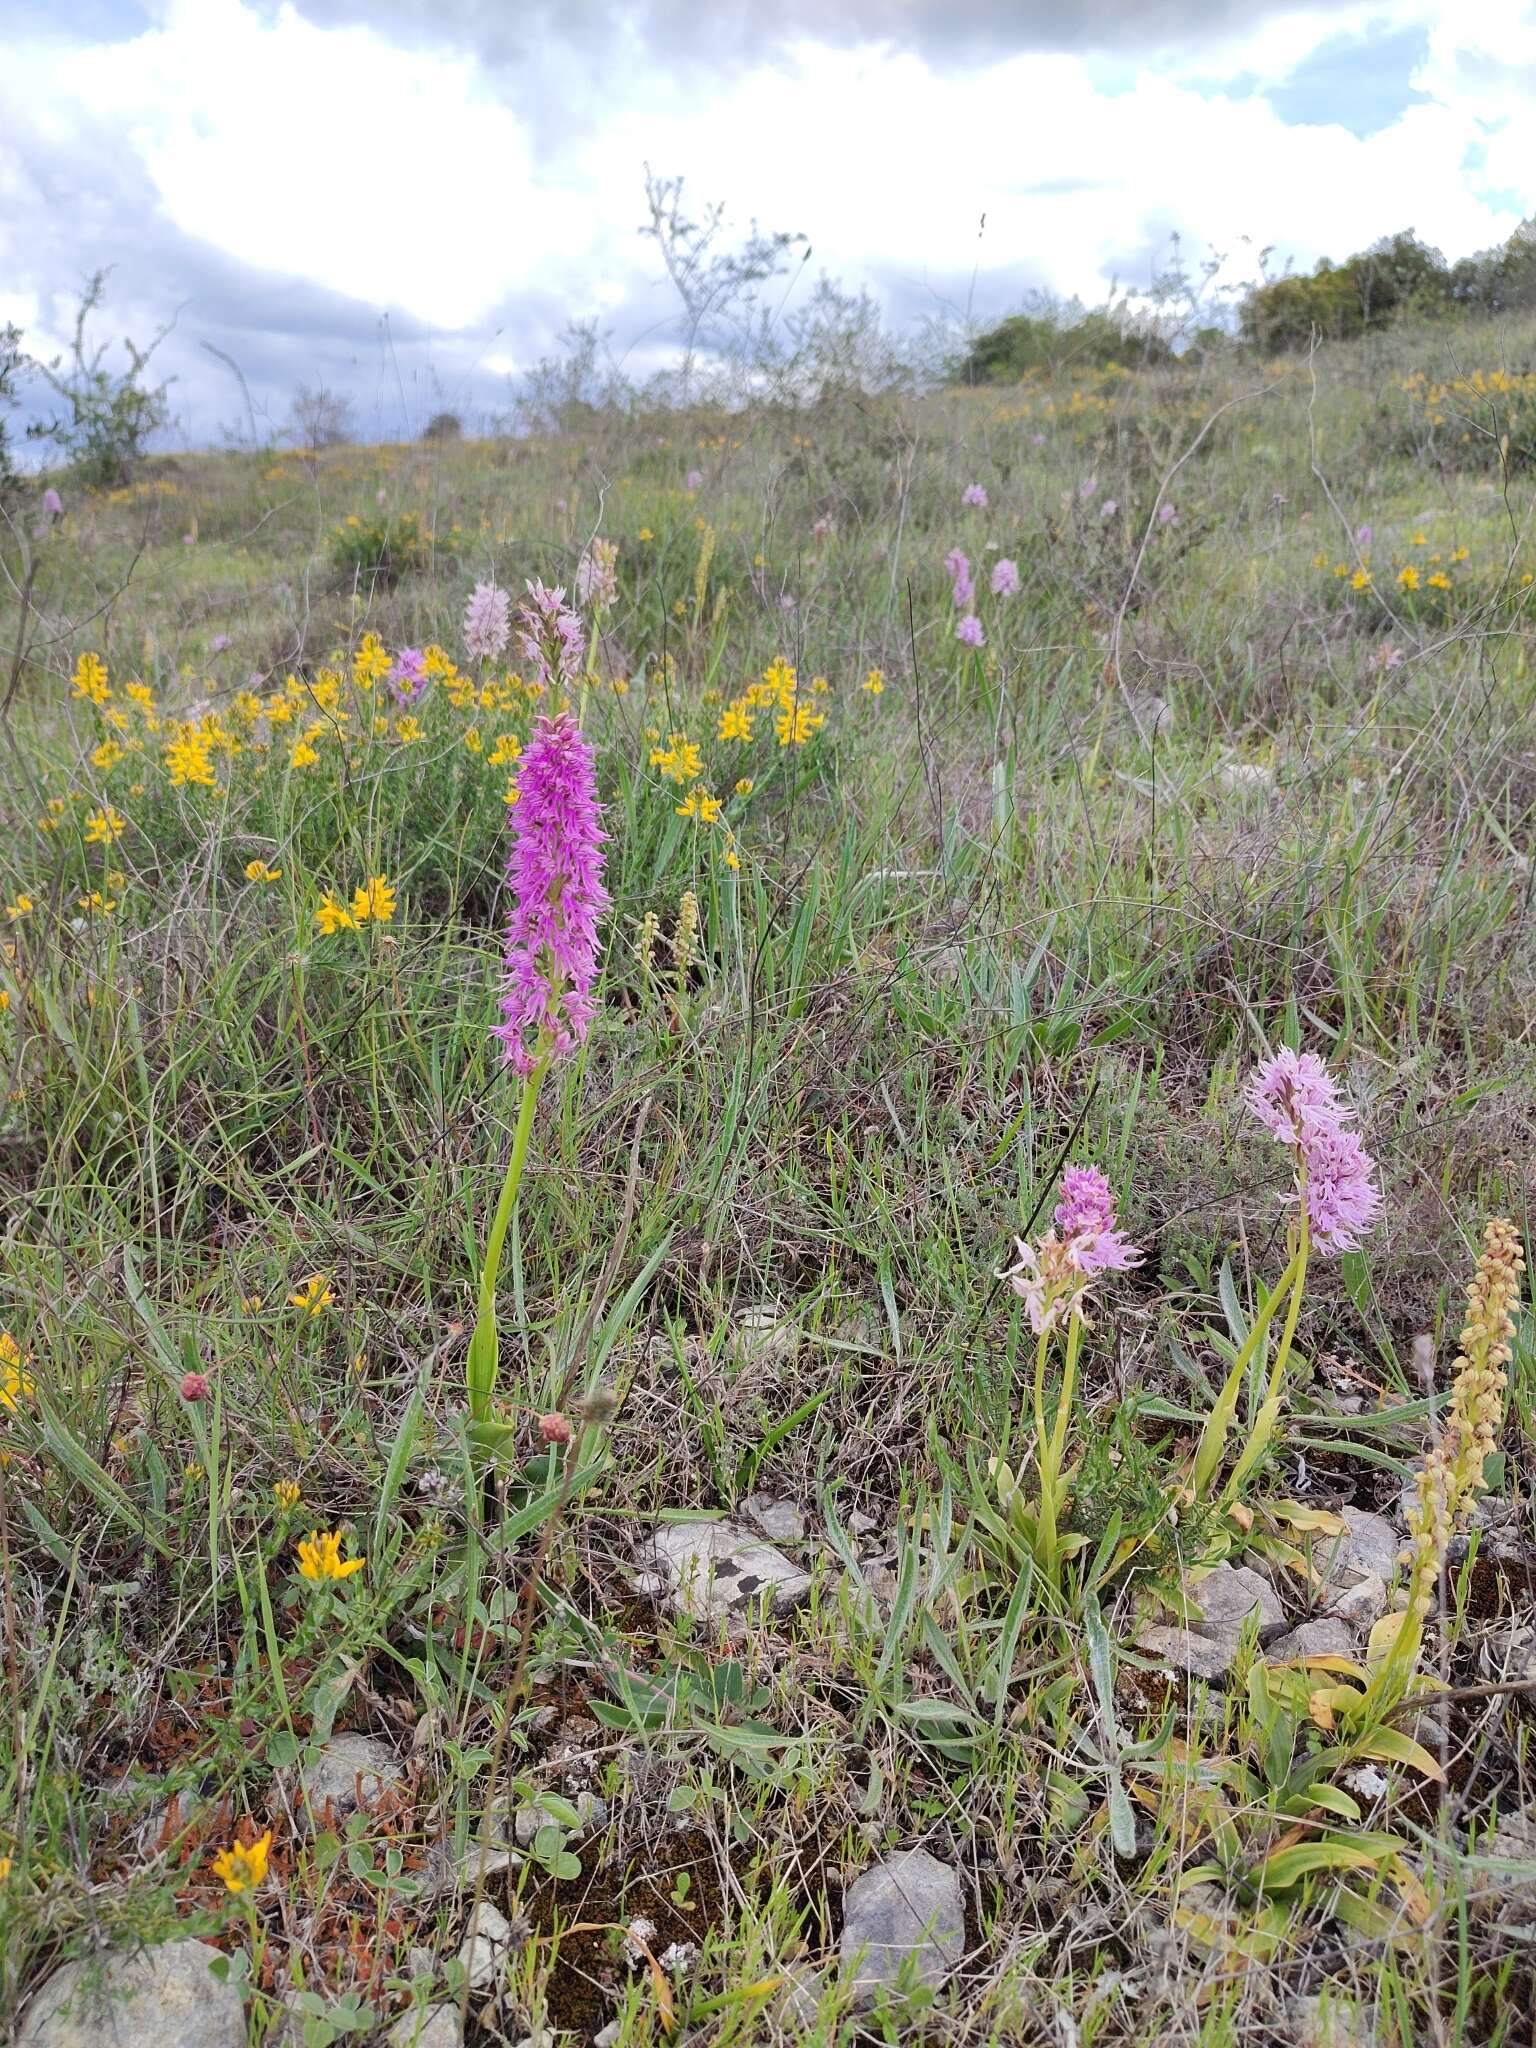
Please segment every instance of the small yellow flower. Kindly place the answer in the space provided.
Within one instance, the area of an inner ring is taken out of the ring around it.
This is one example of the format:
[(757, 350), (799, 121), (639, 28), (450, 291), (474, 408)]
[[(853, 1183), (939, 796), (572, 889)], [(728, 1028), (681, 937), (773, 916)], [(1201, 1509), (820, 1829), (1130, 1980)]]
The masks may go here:
[(1448, 590), (1453, 587), (1450, 579), (1443, 571), (1437, 570), (1427, 578), (1427, 587), (1442, 590)]
[(17, 920), (31, 913), (35, 907), (33, 899), (24, 892), (19, 892), (15, 900), (5, 906), (5, 914), (9, 920)]
[(386, 877), (379, 875), (369, 878), (366, 885), (355, 890), (350, 911), (356, 924), (360, 925), (370, 920), (383, 924), (390, 923), (396, 908), (395, 892)]
[(307, 1539), (301, 1539), (297, 1547), (300, 1575), (314, 1583), (337, 1582), (362, 1569), (365, 1561), (362, 1557), (346, 1560), (341, 1556), (342, 1536), (340, 1531), (322, 1532), (314, 1529)]
[(91, 813), (86, 820), (85, 844), (110, 844), (120, 837), (126, 828), (126, 821), (110, 804), (101, 810)]
[(1407, 591), (1414, 591), (1419, 587), (1420, 577), (1416, 567), (1410, 565), (1403, 568), (1400, 572), (1397, 580), (1402, 588)]
[(483, 741), (478, 727), (472, 727), (465, 732), (462, 737), (462, 742), (466, 749), (475, 753), (480, 753), (483, 749)]
[(1468, 559), (1469, 549), (1464, 545), (1454, 550), (1449, 557), (1452, 564), (1457, 564)]
[(212, 1868), (231, 1894), (238, 1895), (258, 1887), (266, 1877), (273, 1830), (268, 1829), (262, 1837), (248, 1845), (236, 1843), (212, 1859)]
[(1359, 591), (1369, 588), (1371, 580), (1368, 572), (1363, 567), (1356, 570), (1351, 580), (1351, 586), (1354, 590)]
[(103, 896), (102, 892), (93, 890), (77, 899), (77, 907), (87, 915), (109, 915), (117, 906), (117, 899)]
[(316, 765), (320, 758), (318, 751), (306, 740), (300, 740), (293, 748), (290, 757), (291, 766), (295, 768), (305, 768)]
[(108, 671), (98, 656), (92, 652), (80, 656), (73, 675), (73, 694), (76, 699), (86, 700), (98, 706), (110, 701), (111, 691), (108, 685)]
[(652, 530), (647, 527), (640, 527), (638, 535), (639, 542), (650, 542), (654, 537)]
[(412, 744), (422, 739), (422, 728), (419, 721), (413, 716), (404, 716), (399, 719), (396, 726), (396, 735), (401, 744)]
[(340, 931), (357, 929), (357, 923), (352, 913), (334, 895), (331, 891), (327, 889), (315, 914), (316, 920), (322, 934), (328, 936)]
[(814, 711), (809, 703), (795, 703), (781, 712), (774, 722), (779, 747), (802, 747), (826, 722), (825, 714)]
[(281, 879), (282, 871), (268, 865), (264, 859), (256, 858), (247, 863), (244, 871), (247, 879), (253, 882), (271, 883)]
[(1412, 537), (1412, 545), (1419, 547), (1428, 546), (1427, 536), (1420, 530), (1414, 533)]
[(24, 1369), (27, 1362), (17, 1341), (9, 1330), (0, 1330), (0, 1407), (15, 1413), (20, 1401), (30, 1397), (35, 1389), (33, 1383)]
[(273, 1489), (274, 1498), (279, 1511), (285, 1514), (297, 1507), (301, 1498), (301, 1489), (297, 1482), (290, 1480), (283, 1480), (275, 1483)]
[(494, 748), (488, 758), (491, 767), (514, 766), (522, 755), (522, 746), (516, 735), (509, 733), (501, 733), (498, 737)]
[(317, 1316), (325, 1309), (333, 1305), (334, 1296), (327, 1277), (323, 1274), (315, 1273), (308, 1276), (301, 1289), (288, 1296), (288, 1305), (304, 1311), (313, 1316)]
[(520, 799), (520, 787), (518, 781), (514, 778), (509, 780), (502, 794), (502, 801), (509, 808), (515, 806)]
[(726, 706), (721, 715), (717, 735), (720, 741), (749, 741), (753, 738), (752, 713), (745, 699), (737, 699)]
[(872, 695), (877, 695), (882, 693), (885, 686), (883, 671), (878, 668), (871, 668), (860, 686), (863, 691)]
[(104, 772), (110, 772), (125, 756), (125, 750), (120, 743), (110, 738), (105, 740), (92, 751), (91, 760), (98, 769)]
[(243, 1312), (249, 1314), (254, 1314), (260, 1311), (264, 1305), (262, 1296), (253, 1293), (242, 1297), (240, 1305)]
[(705, 825), (713, 824), (718, 817), (722, 808), (721, 801), (710, 794), (702, 784), (696, 784), (681, 804), (675, 806), (676, 814), (686, 818), (695, 818)]
[(740, 797), (745, 797), (750, 795), (755, 787), (755, 783), (753, 777), (743, 777), (738, 779), (734, 785), (734, 794)]

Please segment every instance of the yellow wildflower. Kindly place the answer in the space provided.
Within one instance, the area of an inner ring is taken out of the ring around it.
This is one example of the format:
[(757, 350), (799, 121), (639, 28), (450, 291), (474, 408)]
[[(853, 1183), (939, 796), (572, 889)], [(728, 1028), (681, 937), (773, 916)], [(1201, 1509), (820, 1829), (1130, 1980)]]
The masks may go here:
[(302, 1288), (288, 1296), (288, 1305), (302, 1310), (316, 1317), (325, 1309), (333, 1305), (334, 1296), (326, 1276), (319, 1273), (312, 1273), (303, 1284)]
[(511, 778), (508, 782), (502, 794), (502, 801), (509, 808), (516, 805), (520, 798), (520, 787), (517, 779)]
[(462, 735), (462, 742), (467, 750), (477, 753), (482, 752), (483, 748), (482, 738), (478, 727), (471, 727)]
[(32, 913), (35, 907), (33, 899), (24, 892), (19, 892), (15, 900), (5, 906), (5, 915), (13, 921)]
[(871, 695), (877, 695), (882, 693), (885, 686), (883, 671), (878, 668), (871, 668), (860, 686), (862, 690)]
[(390, 922), (395, 912), (396, 902), (395, 891), (384, 875), (370, 877), (365, 886), (355, 889), (351, 909), (352, 916), (358, 926), (370, 920), (383, 924)]
[(362, 1557), (345, 1560), (341, 1556), (342, 1534), (338, 1531), (323, 1532), (315, 1530), (298, 1544), (299, 1568), (301, 1576), (314, 1583), (337, 1582), (362, 1569), (365, 1561)]
[(290, 764), (295, 768), (305, 768), (318, 764), (320, 757), (316, 749), (306, 740), (300, 740), (293, 748), (290, 757)]
[(273, 1830), (269, 1829), (259, 1839), (248, 1845), (237, 1842), (212, 1859), (212, 1868), (231, 1894), (238, 1895), (258, 1887), (266, 1877)]
[(15, 1412), (20, 1401), (31, 1396), (34, 1390), (33, 1382), (24, 1370), (26, 1360), (17, 1341), (9, 1330), (0, 1330), (0, 1408)]
[(1363, 567), (1356, 570), (1351, 580), (1351, 586), (1354, 590), (1359, 591), (1369, 588), (1371, 580), (1368, 572)]
[(1397, 579), (1401, 587), (1407, 591), (1415, 591), (1419, 586), (1419, 573), (1416, 567), (1409, 565), (1401, 570)]
[(815, 711), (809, 704), (799, 703), (786, 707), (774, 721), (779, 747), (804, 746), (815, 732), (826, 724), (825, 714)]
[(503, 733), (498, 736), (495, 746), (488, 757), (489, 765), (493, 767), (514, 766), (520, 758), (522, 753), (521, 744), (515, 734)]
[(1442, 590), (1448, 590), (1453, 587), (1450, 579), (1443, 571), (1437, 570), (1427, 578), (1427, 587)]
[(256, 858), (247, 863), (244, 871), (247, 879), (253, 882), (270, 883), (281, 879), (282, 871), (270, 866), (264, 859)]
[(117, 906), (117, 899), (104, 897), (101, 891), (93, 890), (77, 899), (77, 907), (88, 915), (109, 915)]
[(175, 737), (166, 745), (165, 760), (172, 787), (191, 786), (218, 787), (212, 766), (208, 738), (196, 726), (181, 726), (176, 729)]
[(110, 772), (125, 756), (125, 750), (119, 742), (110, 738), (105, 740), (93, 750), (91, 757), (93, 764), (103, 772)]
[(710, 794), (702, 784), (695, 784), (683, 802), (675, 807), (678, 816), (698, 819), (703, 824), (713, 824), (718, 817), (722, 808), (721, 801)]
[(746, 699), (742, 698), (729, 703), (722, 712), (718, 730), (718, 738), (722, 741), (751, 741), (753, 734), (751, 710)]
[(86, 653), (79, 657), (72, 679), (74, 697), (101, 706), (110, 701), (111, 691), (108, 682), (108, 670), (95, 653)]
[(751, 794), (755, 786), (754, 778), (748, 777), (743, 777), (738, 779), (734, 785), (734, 794), (740, 797), (745, 797)]
[(412, 744), (422, 739), (422, 728), (419, 720), (412, 716), (408, 715), (400, 718), (396, 725), (396, 735), (401, 744)]
[(280, 1512), (285, 1513), (291, 1512), (299, 1504), (301, 1497), (301, 1489), (297, 1482), (290, 1480), (281, 1480), (274, 1484), (273, 1491), (275, 1502)]
[(669, 733), (667, 748), (654, 747), (649, 755), (650, 765), (659, 767), (664, 775), (680, 785), (685, 786), (701, 777), (703, 767), (702, 758), (698, 749), (683, 733)]
[(85, 844), (110, 844), (120, 837), (126, 828), (126, 821), (110, 804), (101, 810), (91, 813), (86, 821)]
[(315, 914), (322, 935), (329, 936), (343, 930), (354, 930), (358, 927), (354, 916), (334, 895), (331, 891), (327, 889)]

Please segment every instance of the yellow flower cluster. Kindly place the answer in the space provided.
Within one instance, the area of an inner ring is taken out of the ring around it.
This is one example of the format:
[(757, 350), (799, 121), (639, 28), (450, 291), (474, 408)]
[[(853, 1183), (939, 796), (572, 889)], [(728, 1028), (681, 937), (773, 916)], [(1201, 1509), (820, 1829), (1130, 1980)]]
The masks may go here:
[(338, 1531), (313, 1530), (307, 1539), (301, 1539), (297, 1547), (300, 1575), (315, 1584), (338, 1582), (361, 1570), (366, 1562), (363, 1558), (344, 1559), (342, 1553), (343, 1535)]
[(392, 920), (397, 906), (395, 890), (386, 876), (376, 874), (355, 890), (349, 907), (337, 899), (331, 890), (326, 890), (315, 914), (321, 933), (328, 936), (340, 931), (354, 931), (369, 922), (387, 924)]
[(236, 1896), (260, 1886), (266, 1877), (273, 1834), (270, 1828), (259, 1839), (247, 1845), (237, 1842), (212, 1858), (212, 1868), (231, 1894)]
[(0, 1408), (15, 1413), (21, 1401), (30, 1397), (34, 1390), (33, 1383), (24, 1368), (28, 1362), (13, 1334), (8, 1330), (0, 1330)]

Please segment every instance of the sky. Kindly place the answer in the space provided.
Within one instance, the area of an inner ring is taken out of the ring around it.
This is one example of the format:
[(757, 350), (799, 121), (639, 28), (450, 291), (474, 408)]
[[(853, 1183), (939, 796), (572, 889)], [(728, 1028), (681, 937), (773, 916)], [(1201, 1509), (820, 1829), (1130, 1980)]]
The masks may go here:
[(1095, 303), (1161, 268), (1176, 232), (1189, 259), (1223, 253), (1229, 275), (1338, 257), (1408, 226), (1453, 258), (1497, 243), (1536, 208), (1536, 5), (1524, 0), (1400, 0), (1296, 7), (1249, 0), (708, 0), (9, 0), (0, 90), (0, 318), (17, 321), (38, 356), (64, 345), (83, 279), (111, 265), (102, 336), (170, 331), (153, 361), (173, 383), (174, 444), (202, 446), (247, 427), (238, 363), (263, 435), (281, 425), (300, 381), (346, 392), (365, 436), (406, 438), (443, 407), (477, 424), (506, 407), (531, 364), (557, 350), (569, 321), (596, 318), (624, 366), (643, 373), (678, 346), (677, 306), (642, 223), (645, 169), (684, 177), (689, 202), (721, 201), (728, 224), (803, 233), (811, 255), (788, 282), (791, 309), (821, 272), (871, 292), (890, 323), (1000, 317), (1038, 289)]

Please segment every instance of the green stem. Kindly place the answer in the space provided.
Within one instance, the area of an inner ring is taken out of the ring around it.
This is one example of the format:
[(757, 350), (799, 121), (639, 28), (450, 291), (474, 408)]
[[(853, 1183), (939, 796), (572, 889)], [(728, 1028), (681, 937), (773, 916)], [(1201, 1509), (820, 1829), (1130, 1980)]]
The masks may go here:
[(510, 1157), (488, 1239), (479, 1282), (476, 1325), (470, 1346), (467, 1374), (470, 1414), (477, 1421), (486, 1419), (496, 1379), (498, 1349), (495, 1298), (504, 1244), (522, 1179), (540, 1085), (548, 1063), (547, 1053), (525, 1077)]
[(1194, 1464), (1193, 1482), (1196, 1499), (1201, 1498), (1219, 1467), (1246, 1373), (1275, 1313), (1295, 1279), (1301, 1251), (1295, 1252), (1257, 1314), (1203, 1429)]
[(1284, 1379), (1299, 1318), (1308, 1261), (1310, 1240), (1303, 1180), (1299, 1220), (1299, 1243), (1292, 1264), (1294, 1274), (1286, 1320), (1264, 1398), (1245, 1447), (1234, 1468), (1221, 1497), (1221, 1507), (1229, 1507), (1235, 1499), (1240, 1485), (1262, 1456), (1277, 1422)]

